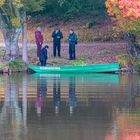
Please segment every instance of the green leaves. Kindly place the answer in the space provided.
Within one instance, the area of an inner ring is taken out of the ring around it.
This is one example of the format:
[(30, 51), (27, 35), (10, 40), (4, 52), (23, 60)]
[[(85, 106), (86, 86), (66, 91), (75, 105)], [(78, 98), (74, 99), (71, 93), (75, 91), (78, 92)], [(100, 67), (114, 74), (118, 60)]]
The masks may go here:
[(24, 8), (25, 10), (30, 12), (34, 12), (38, 11), (43, 10), (43, 9), (45, 5), (44, 5), (46, 1), (47, 4), (46, 0), (22, 0), (23, 4), (24, 4)]

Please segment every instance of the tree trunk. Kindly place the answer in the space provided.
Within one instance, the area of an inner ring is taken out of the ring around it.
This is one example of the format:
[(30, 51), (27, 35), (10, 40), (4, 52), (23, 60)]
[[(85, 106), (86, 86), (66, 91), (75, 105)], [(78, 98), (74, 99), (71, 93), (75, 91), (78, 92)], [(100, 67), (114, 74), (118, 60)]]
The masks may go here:
[(130, 33), (126, 33), (125, 36), (125, 40), (127, 41), (128, 47), (128, 53), (131, 57), (138, 58), (140, 55), (140, 47), (136, 39), (136, 36), (134, 34)]
[(11, 60), (16, 59), (19, 55), (19, 50), (18, 41), (21, 30), (21, 28), (17, 28), (13, 29), (4, 29), (2, 30), (4, 38), (5, 43), (5, 47), (6, 51), (5, 49), (6, 52), (4, 58), (7, 60)]
[(24, 15), (23, 19), (22, 32), (22, 57), (23, 63), (24, 61), (27, 65), (28, 63), (28, 55), (27, 42), (27, 29), (26, 16), (26, 12), (24, 12), (23, 17)]
[(23, 127), (24, 135), (24, 139), (27, 139), (27, 89), (28, 85), (27, 87), (28, 83), (28, 78), (26, 74), (24, 76), (23, 74), (22, 81), (22, 107), (23, 111), (21, 112), (23, 112), (22, 117), (23, 115)]

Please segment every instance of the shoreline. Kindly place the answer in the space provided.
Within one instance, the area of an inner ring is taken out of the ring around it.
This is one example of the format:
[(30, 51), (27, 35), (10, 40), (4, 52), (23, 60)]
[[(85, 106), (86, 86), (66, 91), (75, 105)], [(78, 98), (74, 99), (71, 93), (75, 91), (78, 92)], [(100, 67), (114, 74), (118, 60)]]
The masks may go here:
[[(116, 56), (124, 55), (127, 54), (127, 44), (124, 42), (92, 42), (88, 43), (78, 43), (77, 48), (76, 46), (77, 61), (81, 60), (85, 61), (86, 64), (109, 63), (116, 63), (117, 61)], [(72, 61), (69, 61), (68, 58), (68, 44), (66, 43), (62, 43), (61, 52), (61, 58), (54, 58), (53, 55), (53, 48), (52, 43), (48, 43), (49, 47), (48, 52), (48, 61), (47, 63), (52, 66), (72, 65)], [(31, 43), (28, 43), (28, 48), (29, 64), (32, 65), (38, 65), (39, 63), (38, 59), (36, 56), (36, 45)], [(9, 71), (11, 71), (7, 66), (6, 68), (2, 70), (5, 73), (9, 73)], [(22, 49), (20, 46), (20, 55), (19, 59), (21, 60), (22, 53)], [(125, 72), (123, 71), (127, 72), (130, 71), (130, 70), (126, 68), (121, 71)], [(0, 64), (2, 64), (4, 63), (2, 59), (0, 61), (1, 61)], [(28, 71), (26, 67), (26, 71), (24, 68), (24, 72), (27, 71)], [(1, 41), (0, 46), (3, 44)], [(0, 49), (3, 49), (3, 47), (0, 47)], [(2, 58), (2, 53), (1, 56)], [(19, 45), (21, 45), (20, 43)]]

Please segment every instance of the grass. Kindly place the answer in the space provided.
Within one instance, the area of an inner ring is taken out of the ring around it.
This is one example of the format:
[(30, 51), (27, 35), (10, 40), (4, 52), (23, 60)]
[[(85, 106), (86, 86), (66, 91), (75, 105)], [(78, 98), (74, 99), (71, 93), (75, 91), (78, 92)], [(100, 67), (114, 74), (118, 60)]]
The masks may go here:
[(80, 60), (76, 60), (72, 62), (71, 61), (71, 65), (75, 66), (86, 65), (87, 64), (85, 60), (81, 59)]
[(6, 64), (0, 64), (0, 70), (4, 68), (5, 66), (6, 68)]
[(21, 61), (22, 60), (16, 59), (14, 60), (13, 60), (7, 63), (6, 65), (11, 71), (15, 72), (16, 71), (17, 72), (22, 71), (28, 66)]

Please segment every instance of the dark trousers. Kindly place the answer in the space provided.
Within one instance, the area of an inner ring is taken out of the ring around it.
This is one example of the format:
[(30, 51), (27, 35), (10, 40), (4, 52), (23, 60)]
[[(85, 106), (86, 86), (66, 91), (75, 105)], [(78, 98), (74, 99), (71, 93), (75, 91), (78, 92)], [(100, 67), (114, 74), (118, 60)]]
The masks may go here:
[(55, 58), (56, 56), (57, 51), (58, 53), (58, 57), (62, 56), (61, 55), (61, 44), (59, 43), (55, 43), (54, 41), (53, 50), (53, 54)]
[(76, 58), (75, 45), (76, 44), (69, 44), (69, 59), (73, 60), (77, 59)]
[(41, 65), (42, 66), (46, 66), (46, 61), (40, 61)]
[(41, 48), (42, 46), (41, 45), (37, 45), (37, 57), (40, 57)]

